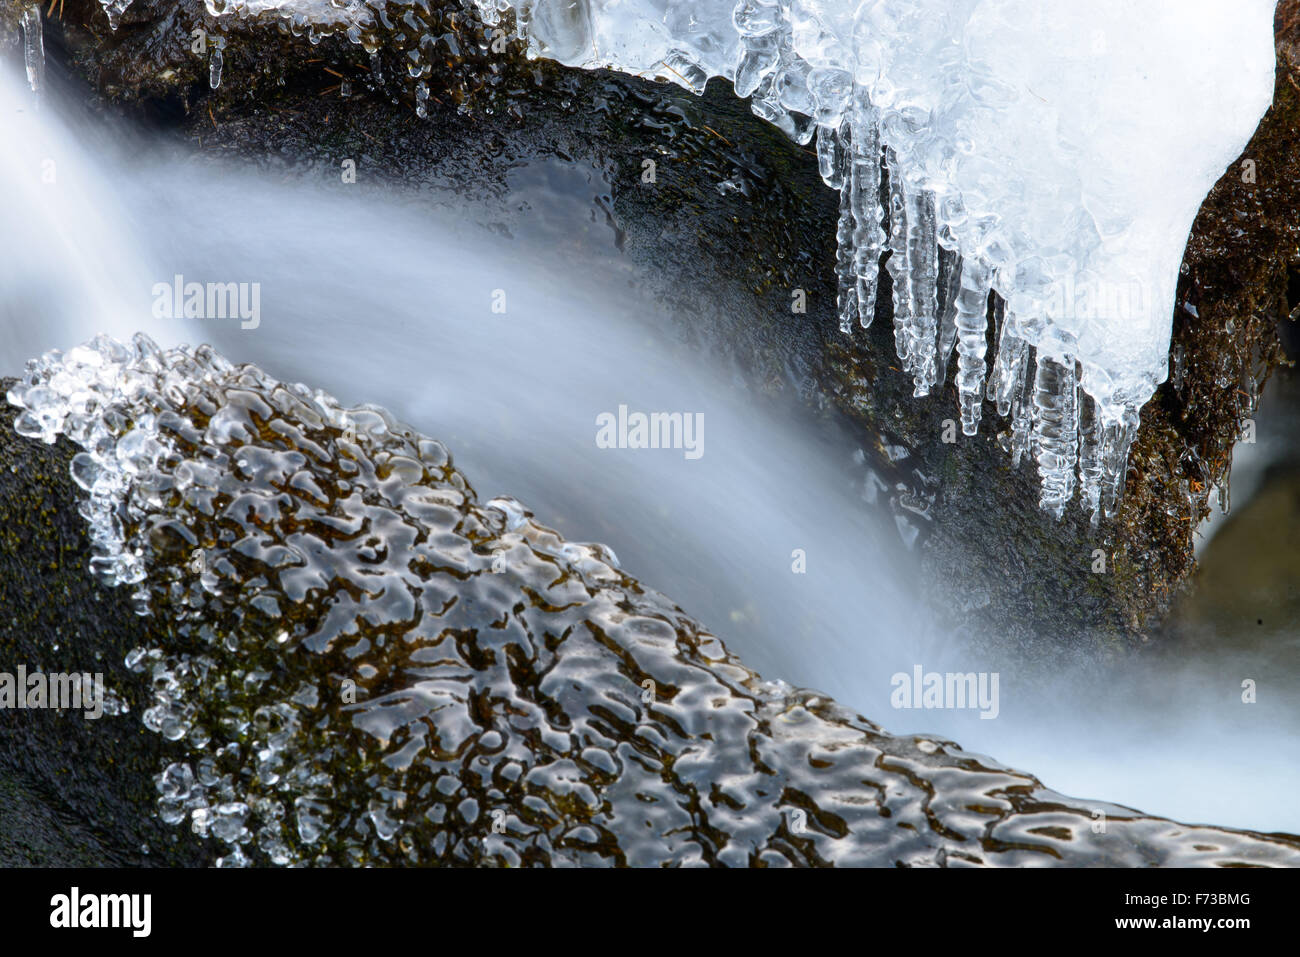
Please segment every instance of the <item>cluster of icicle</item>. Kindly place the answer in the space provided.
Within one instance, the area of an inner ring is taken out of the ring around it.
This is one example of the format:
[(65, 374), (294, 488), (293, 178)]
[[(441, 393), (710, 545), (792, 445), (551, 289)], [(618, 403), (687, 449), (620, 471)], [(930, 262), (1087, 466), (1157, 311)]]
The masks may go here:
[[(906, 372), (913, 377), (914, 395), (921, 398), (945, 383), (954, 350), (957, 354), (956, 380), (962, 432), (970, 437), (978, 433), (985, 398), (994, 403), (999, 415), (1011, 421), (1003, 442), (1017, 468), (1026, 452), (1036, 461), (1041, 480), (1041, 507), (1060, 519), (1078, 487), (1082, 504), (1096, 525), (1102, 512), (1112, 515), (1123, 489), (1128, 453), (1140, 419), (1136, 406), (1123, 406), (1118, 417), (1103, 418), (1091, 396), (1079, 388), (1079, 368), (1073, 357), (1041, 354), (1019, 334), (1015, 318), (992, 292), (994, 267), (983, 257), (965, 258), (940, 234), (934, 194), (911, 186), (903, 175), (882, 175), (880, 130), (869, 107), (846, 114), (838, 126), (818, 125), (816, 143), (820, 172), (826, 184), (840, 192), (837, 268), (840, 331), (869, 328), (875, 316), (881, 256), (889, 253), (885, 266), (891, 279), (895, 348)], [(996, 320), (997, 349), (990, 376), (986, 356), (990, 315)], [(886, 147), (884, 172), (901, 169), (896, 153)]]
[[(905, 110), (881, 113), (849, 70), (813, 66), (795, 47), (798, 39), (806, 46), (809, 23), (799, 21), (799, 3), (740, 0), (730, 14), (741, 47), (731, 73), (703, 57), (683, 56), (679, 44), (662, 62), (674, 77), (701, 91), (710, 74), (731, 75), (737, 96), (749, 97), (754, 113), (778, 126), (800, 144), (815, 139), (820, 173), (827, 185), (840, 193), (837, 264), (839, 325), (845, 335), (870, 326), (875, 316), (882, 256), (892, 281), (893, 324), (897, 354), (914, 383), (914, 396), (925, 396), (944, 384), (954, 349), (961, 429), (969, 437), (977, 434), (986, 397), (1011, 424), (1002, 441), (1016, 467), (1027, 452), (1037, 464), (1041, 482), (1040, 506), (1059, 519), (1076, 492), (1095, 525), (1103, 512), (1112, 515), (1123, 489), (1129, 449), (1138, 426), (1138, 404), (1099, 406), (1080, 387), (1080, 367), (1068, 353), (1047, 354), (1023, 337), (1019, 320), (994, 293), (998, 268), (1009, 260), (1005, 242), (992, 230), (978, 251), (964, 254), (956, 230), (968, 219), (959, 194), (937, 195), (910, 164), (925, 159), (915, 147), (906, 161), (898, 154), (911, 145)], [(509, 6), (516, 7), (517, 28), (543, 56), (562, 44), (556, 40), (583, 28), (580, 23), (555, 23), (559, 15), (542, 4), (479, 0), (480, 15), (492, 25)], [(987, 345), (990, 316), (1000, 319), (992, 374), (988, 374)]]

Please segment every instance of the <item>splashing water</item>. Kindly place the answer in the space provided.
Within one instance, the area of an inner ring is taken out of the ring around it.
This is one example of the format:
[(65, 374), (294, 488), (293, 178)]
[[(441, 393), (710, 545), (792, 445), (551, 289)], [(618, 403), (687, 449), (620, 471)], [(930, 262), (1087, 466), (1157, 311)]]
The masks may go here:
[[(123, 341), (143, 330), (163, 346), (208, 341), (226, 355), (252, 359), (287, 382), (306, 381), (352, 402), (377, 401), (404, 420), (429, 425), (481, 488), (518, 497), (569, 537), (607, 542), (637, 578), (671, 588), (673, 598), (701, 620), (773, 636), (746, 649), (747, 665), (845, 698), (909, 664), (919, 627), (893, 530), (862, 508), (863, 469), (852, 462), (853, 447), (829, 446), (816, 423), (778, 405), (766, 413), (663, 333), (661, 313), (628, 297), (627, 273), (603, 213), (591, 224), (591, 194), (609, 189), (564, 165), (520, 166), (510, 178), (515, 200), (556, 221), (543, 230), (511, 222), (521, 241), (506, 243), (460, 225), (464, 209), (440, 210), (391, 192), (322, 187), (216, 163), (200, 174), (146, 142), (115, 142), (88, 121), (72, 136), (56, 121), (24, 111), (13, 87), (0, 83), (0, 104), (14, 134), (0, 159), (15, 216), (0, 258), (0, 288), (5, 289), (3, 366), (17, 373), (27, 358), (104, 333)], [(679, 450), (605, 450), (596, 445), (596, 417), (624, 405), (633, 410), (703, 413), (704, 457), (689, 462)], [(264, 317), (255, 331), (235, 321), (155, 317), (152, 290), (178, 274), (192, 280), (260, 283)], [(834, 608), (791, 572), (792, 550), (808, 547), (809, 531), (835, 526), (844, 534), (819, 545), (814, 567), (821, 583), (843, 597)], [(812, 640), (847, 657), (864, 635), (882, 654), (851, 672), (828, 676), (799, 643)], [(609, 282), (573, 279), (563, 257), (588, 257)], [(492, 292), (502, 286), (509, 297), (505, 315), (491, 313)], [(40, 180), (46, 157), (58, 157), (56, 183)], [(175, 209), (191, 209), (201, 193), (201, 213), (177, 217)], [(557, 262), (536, 252), (547, 245), (562, 252)], [(857, 587), (866, 573), (875, 584), (869, 592)]]

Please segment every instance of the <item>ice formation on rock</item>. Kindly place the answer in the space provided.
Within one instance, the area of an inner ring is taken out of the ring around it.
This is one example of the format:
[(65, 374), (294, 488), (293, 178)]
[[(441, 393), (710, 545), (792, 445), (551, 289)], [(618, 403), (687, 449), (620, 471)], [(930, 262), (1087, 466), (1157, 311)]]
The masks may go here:
[(403, 8), (417, 7), (427, 10), (431, 4), (402, 1), (395, 3), (375, 2), (375, 0), (202, 0), (213, 17), (232, 15), (244, 19), (260, 17), (264, 15), (277, 17), (283, 21), (295, 32), (305, 33), (310, 37), (327, 35), (340, 30), (354, 42), (362, 43), (367, 31), (379, 21), (391, 25), (395, 19), (403, 19)]
[[(1093, 517), (1122, 490), (1127, 454), (1142, 406), (1165, 377), (1176, 281), (1186, 239), (1200, 202), (1247, 141), (1272, 99), (1274, 0), (1094, 0), (575, 0), (476, 0), (482, 18), (494, 25), (510, 9), (531, 53), (581, 67), (606, 67), (662, 78), (701, 92), (709, 77), (727, 77), (758, 113), (802, 143), (814, 138), (822, 176), (842, 197), (838, 232), (841, 327), (865, 326), (873, 320), (878, 257), (886, 247), (893, 286), (897, 352), (921, 397), (941, 383), (954, 345), (962, 430), (975, 435), (986, 396), (1012, 421), (1012, 452), (1033, 451), (1043, 482), (1042, 506), (1059, 516), (1078, 485)], [(991, 377), (985, 382), (990, 290), (1005, 302)], [(888, 185), (882, 192), (881, 148)]]
[[(9, 395), (19, 433), (49, 443), (62, 436), (80, 448), (71, 465), (95, 539), (95, 567), (106, 583), (133, 588), (155, 622), (124, 663), (147, 683), (144, 726), (173, 744), (155, 779), (159, 817), (207, 842), (221, 865), (602, 865), (1097, 866), (1300, 864), (1296, 838), (1179, 825), (1113, 805), (1062, 797), (1032, 777), (928, 736), (892, 735), (819, 693), (761, 679), (669, 600), (624, 574), (607, 547), (566, 541), (509, 498), (481, 502), (442, 444), (402, 425), (377, 406), (346, 409), (322, 391), (279, 382), (253, 365), (234, 365), (206, 347), (163, 350), (139, 335), (128, 345), (104, 338), (32, 361)], [(1100, 809), (1109, 823), (1102, 835), (1093, 826)]]
[(39, 94), (44, 85), (44, 51), (43, 30), (39, 6), (34, 5), (24, 8), (20, 21), (23, 35), (24, 51), (24, 63), (27, 80), (32, 91)]
[(116, 30), (120, 23), (121, 17), (131, 5), (134, 0), (99, 0), (104, 9), (111, 28)]

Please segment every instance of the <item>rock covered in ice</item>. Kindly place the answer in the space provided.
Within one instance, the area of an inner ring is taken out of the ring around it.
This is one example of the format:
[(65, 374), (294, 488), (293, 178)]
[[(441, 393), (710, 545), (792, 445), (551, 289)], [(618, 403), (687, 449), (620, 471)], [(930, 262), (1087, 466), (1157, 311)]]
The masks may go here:
[[(1201, 200), (1243, 148), (1272, 99), (1274, 0), (1094, 0), (612, 0), (475, 0), (481, 16), (494, 25), (510, 9), (531, 53), (578, 67), (609, 67), (672, 81), (700, 92), (710, 76), (729, 78), (757, 112), (803, 143), (815, 136), (822, 176), (842, 194), (839, 266), (842, 328), (872, 321), (879, 254), (888, 248), (899, 356), (922, 396), (944, 380), (948, 356), (955, 350), (963, 432), (976, 433), (985, 395), (1013, 417), (1012, 442), (1033, 451), (1044, 479), (1043, 506), (1058, 514), (1078, 484), (1093, 515), (1121, 489), (1138, 411), (1166, 376), (1174, 292), (1183, 250)], [(1005, 300), (993, 380), (986, 382), (987, 298), (991, 289)], [(885, 149), (890, 189), (882, 195), (878, 153)]]
[[(376, 4), (370, 0), (202, 0), (201, 5), (212, 18), (234, 16), (245, 18), (267, 15), (277, 16), (295, 27), (326, 33), (341, 29), (353, 33), (372, 21)], [(99, 0), (112, 29), (117, 30), (123, 16), (135, 0)]]
[(160, 819), (209, 840), (224, 864), (739, 865), (1297, 865), (1300, 847), (1294, 838), (1179, 825), (1117, 806), (1062, 797), (1029, 776), (926, 736), (894, 736), (815, 692), (760, 679), (670, 601), (626, 576), (606, 547), (566, 542), (510, 498), (480, 502), (442, 444), (401, 425), (379, 407), (343, 408), (324, 392), (278, 382), (253, 365), (233, 365), (206, 347), (161, 350), (143, 336), (126, 345), (102, 337), (82, 347), (36, 359), (10, 394), (18, 430), (35, 440), (69, 439), (82, 450), (71, 463), (100, 553), (134, 559), (99, 568), (107, 582), (132, 586), (158, 621), (155, 646), (133, 649), (124, 663), (149, 681), (145, 726), (175, 746), (154, 780)]

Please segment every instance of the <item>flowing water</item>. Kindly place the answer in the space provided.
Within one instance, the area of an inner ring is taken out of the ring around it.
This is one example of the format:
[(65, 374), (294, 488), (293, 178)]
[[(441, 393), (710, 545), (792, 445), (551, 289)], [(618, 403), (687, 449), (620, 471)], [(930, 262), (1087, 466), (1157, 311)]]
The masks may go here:
[[(1300, 765), (1300, 673), (1284, 645), (1237, 642), (1235, 634), (1216, 633), (1191, 655), (1146, 655), (1109, 664), (1079, 659), (1064, 635), (1050, 669), (1026, 666), (992, 636), (945, 635), (931, 623), (909, 573), (914, 561), (889, 519), (867, 501), (872, 480), (847, 429), (795, 407), (757, 397), (679, 344), (652, 304), (637, 299), (635, 268), (622, 258), (601, 171), (554, 159), (522, 164), (510, 181), (508, 237), (472, 225), (486, 214), (472, 204), (341, 182), (337, 171), (242, 165), (194, 156), (161, 137), (64, 120), (50, 90), (39, 112), (18, 76), (0, 80), (0, 172), (5, 184), (0, 236), (0, 374), (18, 374), (26, 359), (106, 332), (124, 340), (140, 329), (162, 344), (210, 342), (232, 360), (255, 362), (281, 380), (323, 388), (348, 403), (373, 402), (445, 443), (482, 499), (513, 495), (568, 539), (607, 543), (628, 572), (669, 596), (760, 674), (824, 691), (892, 731), (937, 733), (1035, 774), (1051, 788), (1185, 820), (1269, 831), (1300, 832), (1300, 811), (1292, 798)], [(1001, 677), (996, 721), (971, 710), (894, 711), (890, 677), (918, 664), (928, 671), (995, 672)], [(597, 417), (620, 408), (703, 416), (699, 458), (687, 449), (609, 449), (597, 443)], [(261, 296), (255, 320), (157, 317), (159, 288), (185, 281), (247, 284)], [(1258, 703), (1240, 701), (1245, 678), (1259, 682)]]

